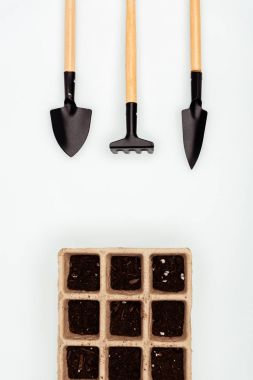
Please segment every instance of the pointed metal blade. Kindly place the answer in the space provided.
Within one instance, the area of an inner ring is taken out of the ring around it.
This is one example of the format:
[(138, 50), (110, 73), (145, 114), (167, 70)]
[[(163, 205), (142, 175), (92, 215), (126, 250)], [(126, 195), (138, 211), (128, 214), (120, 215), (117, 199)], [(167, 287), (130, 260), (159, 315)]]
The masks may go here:
[(57, 141), (60, 146), (65, 153), (71, 157), (73, 157), (81, 148), (85, 142), (89, 133), (91, 120), (92, 111), (88, 109), (81, 108), (77, 108), (73, 111), (67, 106), (57, 109), (51, 111), (51, 117), (54, 134)]
[(184, 145), (185, 151), (189, 165), (192, 170), (197, 161), (201, 151), (204, 137), (207, 118), (208, 112), (202, 109), (200, 102), (193, 102), (190, 108), (182, 111), (183, 133)]

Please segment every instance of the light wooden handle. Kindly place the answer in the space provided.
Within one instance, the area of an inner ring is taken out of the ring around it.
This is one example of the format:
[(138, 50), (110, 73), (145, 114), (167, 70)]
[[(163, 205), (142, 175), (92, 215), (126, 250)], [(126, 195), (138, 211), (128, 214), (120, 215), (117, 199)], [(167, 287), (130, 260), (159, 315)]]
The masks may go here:
[(65, 19), (65, 71), (71, 72), (75, 72), (75, 43), (76, 21), (76, 7), (75, 0), (66, 0)]
[(127, 0), (127, 11), (126, 34), (126, 99), (127, 103), (132, 102), (137, 103), (137, 89), (136, 66), (136, 0)]
[(191, 65), (192, 71), (202, 72), (201, 45), (201, 19), (200, 0), (190, 0), (191, 2)]

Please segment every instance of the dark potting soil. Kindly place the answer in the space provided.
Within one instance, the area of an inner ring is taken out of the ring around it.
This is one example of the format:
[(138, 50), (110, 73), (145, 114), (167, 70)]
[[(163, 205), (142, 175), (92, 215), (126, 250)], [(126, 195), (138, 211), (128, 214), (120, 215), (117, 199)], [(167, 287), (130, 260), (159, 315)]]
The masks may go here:
[(184, 290), (185, 286), (184, 258), (181, 256), (174, 255), (176, 256), (155, 256), (152, 258), (153, 280), (153, 288), (160, 291), (169, 292), (179, 292)]
[(72, 290), (85, 291), (98, 291), (100, 288), (100, 260), (99, 256), (95, 255), (74, 255), (70, 257), (70, 266), (67, 284), (68, 289)]
[(141, 380), (141, 373), (142, 351), (140, 348), (118, 347), (111, 347), (109, 350), (109, 380)]
[(185, 380), (184, 372), (185, 374), (184, 367), (184, 350), (180, 348), (160, 348), (156, 347), (152, 349), (151, 357), (152, 375), (152, 380)]
[(100, 320), (99, 301), (89, 301), (70, 300), (68, 303), (68, 308), (69, 328), (71, 333), (81, 335), (99, 335), (99, 318)]
[(99, 375), (99, 349), (96, 347), (67, 347), (67, 357), (68, 377), (71, 379), (98, 379)]
[(141, 288), (141, 258), (138, 256), (112, 256), (111, 261), (111, 288), (114, 290), (132, 291), (137, 290)]
[(134, 301), (120, 302), (116, 301), (110, 303), (110, 331), (111, 335), (121, 336), (136, 337), (141, 335), (141, 318), (142, 320), (141, 311), (141, 302)]
[(152, 332), (154, 336), (167, 337), (179, 337), (183, 335), (184, 329), (184, 324), (185, 306), (184, 302), (178, 301), (156, 301), (152, 303)]

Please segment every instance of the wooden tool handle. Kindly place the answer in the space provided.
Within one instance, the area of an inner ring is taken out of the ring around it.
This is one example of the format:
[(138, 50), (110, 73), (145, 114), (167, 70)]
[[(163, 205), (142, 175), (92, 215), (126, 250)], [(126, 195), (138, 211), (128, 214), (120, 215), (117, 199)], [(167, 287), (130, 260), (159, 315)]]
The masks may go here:
[(75, 18), (76, 14), (76, 7), (75, 0), (66, 0), (65, 19), (65, 71), (70, 72), (75, 72), (75, 42), (76, 22)]
[(192, 71), (202, 72), (201, 51), (201, 19), (200, 0), (190, 0), (191, 4), (191, 63)]
[(136, 66), (136, 0), (127, 0), (127, 11), (126, 34), (126, 97), (127, 103), (132, 102), (137, 103), (137, 89)]

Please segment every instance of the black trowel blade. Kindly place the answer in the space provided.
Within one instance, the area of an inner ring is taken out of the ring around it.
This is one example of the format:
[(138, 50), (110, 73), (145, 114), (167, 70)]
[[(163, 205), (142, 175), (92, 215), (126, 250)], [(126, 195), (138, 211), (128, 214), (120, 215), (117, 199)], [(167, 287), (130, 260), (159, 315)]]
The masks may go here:
[(184, 147), (188, 162), (192, 170), (195, 165), (197, 161), (201, 151), (204, 137), (207, 118), (208, 113), (204, 110), (199, 102), (193, 102), (190, 108), (182, 111), (183, 131)]
[(90, 128), (92, 111), (88, 109), (80, 108), (71, 109), (69, 106), (65, 106), (62, 108), (56, 109), (51, 111), (51, 117), (54, 135), (58, 143), (65, 153), (71, 157), (73, 157), (81, 148), (85, 142), (89, 133)]

